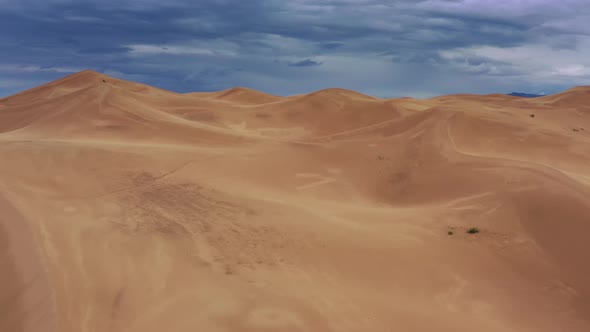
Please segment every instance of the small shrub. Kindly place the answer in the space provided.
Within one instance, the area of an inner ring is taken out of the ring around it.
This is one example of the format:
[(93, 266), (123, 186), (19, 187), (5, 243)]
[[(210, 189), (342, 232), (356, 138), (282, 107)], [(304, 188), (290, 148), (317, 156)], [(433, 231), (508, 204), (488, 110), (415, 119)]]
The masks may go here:
[(480, 232), (481, 231), (477, 228), (474, 227), (470, 228), (467, 230), (468, 235), (469, 234), (475, 234)]
[(535, 114), (530, 114), (530, 117), (533, 118), (535, 117)]
[(454, 232), (449, 230), (448, 233), (449, 236), (454, 234)]

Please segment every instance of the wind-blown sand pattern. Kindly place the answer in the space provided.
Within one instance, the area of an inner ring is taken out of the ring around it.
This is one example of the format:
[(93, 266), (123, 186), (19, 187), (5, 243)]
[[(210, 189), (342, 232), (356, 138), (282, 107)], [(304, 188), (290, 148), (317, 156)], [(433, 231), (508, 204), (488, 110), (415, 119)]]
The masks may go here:
[[(548, 97), (525, 99), (502, 95), (454, 95), (422, 100), (408, 98), (378, 99), (338, 88), (290, 97), (277, 97), (240, 87), (216, 93), (178, 94), (85, 71), (0, 100), (0, 331), (53, 332), (379, 331), (590, 332), (590, 87), (579, 87)], [(481, 230), (476, 234), (465, 233), (471, 226)]]

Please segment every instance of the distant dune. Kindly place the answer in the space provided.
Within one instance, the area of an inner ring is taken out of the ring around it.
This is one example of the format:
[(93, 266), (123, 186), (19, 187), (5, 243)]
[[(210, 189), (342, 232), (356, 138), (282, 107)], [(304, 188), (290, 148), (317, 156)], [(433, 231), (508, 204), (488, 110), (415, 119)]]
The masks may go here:
[(229, 89), (223, 91), (210, 93), (191, 93), (187, 94), (195, 97), (215, 99), (244, 104), (261, 104), (274, 102), (284, 99), (281, 97), (275, 96), (256, 91), (251, 89), (240, 87), (237, 87)]
[(109, 77), (92, 71), (84, 71), (0, 100), (0, 331), (30, 332), (349, 331), (590, 332), (590, 166), (590, 87), (580, 87), (540, 98), (521, 98), (505, 95), (451, 95), (422, 100), (410, 98), (380, 99), (343, 89), (329, 89), (284, 98), (240, 87), (218, 92), (180, 94)]
[(589, 107), (588, 102), (590, 99), (590, 86), (581, 86), (579, 87), (572, 88), (564, 92), (556, 94), (546, 96), (542, 98), (538, 98), (545, 104), (549, 104), (557, 107), (561, 106), (582, 107), (587, 108)]

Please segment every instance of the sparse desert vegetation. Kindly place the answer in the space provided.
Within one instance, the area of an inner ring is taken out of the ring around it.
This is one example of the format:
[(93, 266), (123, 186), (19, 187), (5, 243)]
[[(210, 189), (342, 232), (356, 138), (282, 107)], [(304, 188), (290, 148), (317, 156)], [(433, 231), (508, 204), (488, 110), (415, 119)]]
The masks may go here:
[(467, 232), (469, 234), (475, 234), (480, 232), (479, 228), (473, 227), (472, 227), (468, 229)]

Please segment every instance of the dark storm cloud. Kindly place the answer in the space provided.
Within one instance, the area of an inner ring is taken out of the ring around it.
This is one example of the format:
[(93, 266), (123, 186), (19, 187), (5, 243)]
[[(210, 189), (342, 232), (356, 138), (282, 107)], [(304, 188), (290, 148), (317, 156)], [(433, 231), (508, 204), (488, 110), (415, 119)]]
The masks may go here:
[[(95, 1), (87, 0), (0, 0), (0, 95), (6, 95), (77, 70), (88, 68), (126, 79), (134, 80), (181, 92), (220, 89), (241, 85), (278, 94), (290, 94), (328, 87), (341, 86), (380, 96), (410, 94), (421, 96), (457, 92), (500, 92), (518, 90), (537, 92), (586, 83), (590, 76), (590, 28), (585, 22), (590, 21), (590, 11), (585, 0), (552, 1), (458, 0), (389, 1), (379, 0), (247, 0), (168, 0)], [(300, 70), (311, 65), (318, 69)], [(501, 80), (503, 74), (511, 80)]]
[(296, 67), (305, 67), (318, 66), (322, 65), (322, 62), (318, 62), (310, 59), (305, 59), (305, 60), (289, 63), (289, 66)]

